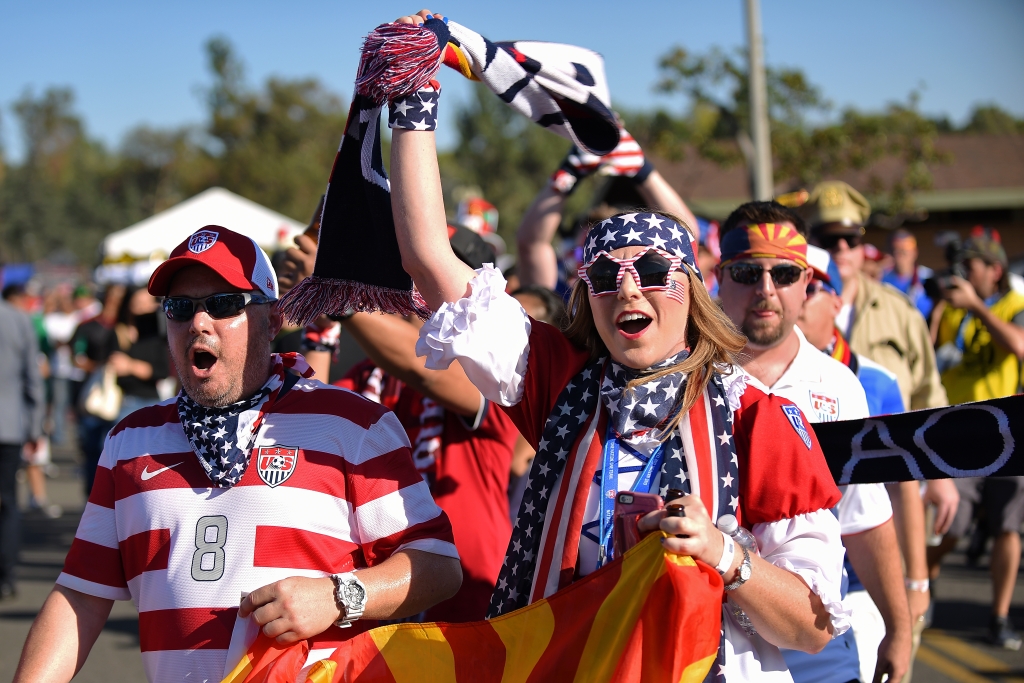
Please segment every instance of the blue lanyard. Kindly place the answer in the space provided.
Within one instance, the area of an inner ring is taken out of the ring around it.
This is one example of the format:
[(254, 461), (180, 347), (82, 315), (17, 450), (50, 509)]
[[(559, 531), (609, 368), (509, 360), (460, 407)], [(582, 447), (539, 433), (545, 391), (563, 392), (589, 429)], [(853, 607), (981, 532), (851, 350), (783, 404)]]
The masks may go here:
[[(599, 527), (599, 536), (601, 540), (599, 548), (598, 569), (613, 558), (612, 531), (613, 525), (614, 503), (618, 487), (618, 470), (619, 444), (610, 425), (606, 433), (606, 439), (603, 450)], [(647, 461), (629, 491), (650, 492), (655, 472), (660, 472), (663, 453), (663, 444), (659, 444)]]

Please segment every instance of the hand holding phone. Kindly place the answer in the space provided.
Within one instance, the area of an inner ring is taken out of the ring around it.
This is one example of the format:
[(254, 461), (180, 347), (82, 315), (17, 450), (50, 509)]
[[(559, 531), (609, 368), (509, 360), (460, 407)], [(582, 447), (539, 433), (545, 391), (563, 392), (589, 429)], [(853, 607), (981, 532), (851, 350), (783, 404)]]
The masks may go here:
[(616, 494), (614, 510), (613, 531), (613, 545), (615, 557), (620, 557), (624, 552), (638, 543), (642, 539), (637, 524), (640, 517), (664, 507), (664, 500), (657, 494), (623, 491)]

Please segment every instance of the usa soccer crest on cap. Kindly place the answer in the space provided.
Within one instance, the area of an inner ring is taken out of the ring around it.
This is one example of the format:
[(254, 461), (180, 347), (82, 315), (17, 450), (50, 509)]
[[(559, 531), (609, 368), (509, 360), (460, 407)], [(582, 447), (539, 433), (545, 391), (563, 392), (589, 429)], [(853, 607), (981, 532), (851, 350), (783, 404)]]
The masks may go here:
[(257, 452), (257, 470), (260, 477), (267, 485), (273, 488), (281, 484), (289, 478), (296, 471), (298, 456), (298, 448), (283, 446), (271, 446), (269, 447), (258, 447)]

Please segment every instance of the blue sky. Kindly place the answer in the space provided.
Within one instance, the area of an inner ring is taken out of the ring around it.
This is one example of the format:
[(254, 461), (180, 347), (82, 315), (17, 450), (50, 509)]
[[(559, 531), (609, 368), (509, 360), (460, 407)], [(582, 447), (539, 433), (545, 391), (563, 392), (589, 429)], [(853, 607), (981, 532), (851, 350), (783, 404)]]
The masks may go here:
[[(28, 87), (38, 92), (50, 85), (71, 85), (90, 133), (115, 146), (133, 125), (175, 126), (203, 119), (198, 90), (209, 82), (202, 46), (213, 35), (227, 36), (245, 62), (250, 83), (260, 83), (270, 74), (292, 77), (316, 76), (335, 91), (350, 95), (361, 37), (375, 25), (420, 7), (390, 0), (363, 2), (232, 2), (183, 0), (160, 3), (77, 2), (0, 0), (0, 138), (9, 157), (19, 157), (21, 146), (9, 106)], [(800, 67), (837, 107), (879, 108), (894, 100), (904, 100), (911, 89), (922, 89), (921, 109), (928, 114), (944, 114), (961, 123), (975, 102), (993, 102), (1024, 117), (1024, 3), (1019, 0), (761, 0), (768, 64)], [(432, 7), (493, 39), (529, 38), (576, 43), (603, 53), (615, 103), (633, 108), (661, 105), (683, 108), (683, 101), (653, 94), (657, 57), (677, 43), (697, 53), (715, 45), (729, 49), (744, 44), (743, 0), (605, 1), (574, 2), (526, 0), (505, 4), (454, 0)], [(453, 140), (450, 118), (446, 125), (443, 108), (467, 94), (466, 84), (454, 72), (444, 74), (441, 144)]]

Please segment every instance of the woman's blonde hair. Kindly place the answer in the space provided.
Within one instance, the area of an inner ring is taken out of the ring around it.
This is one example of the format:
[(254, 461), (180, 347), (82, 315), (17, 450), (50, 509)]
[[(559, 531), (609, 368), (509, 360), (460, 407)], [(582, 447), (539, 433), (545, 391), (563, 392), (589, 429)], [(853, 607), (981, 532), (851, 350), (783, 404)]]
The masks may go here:
[[(746, 339), (711, 297), (704, 285), (689, 266), (684, 263), (683, 270), (689, 283), (690, 303), (686, 331), (689, 356), (681, 363), (651, 372), (628, 382), (626, 389), (631, 390), (640, 384), (679, 372), (686, 373), (688, 378), (680, 406), (669, 423), (660, 433), (662, 439), (668, 438), (684, 416), (704, 392), (715, 371), (727, 372), (735, 362), (735, 356), (745, 347)], [(565, 336), (576, 345), (589, 351), (593, 359), (609, 353), (595, 326), (587, 284), (581, 279), (573, 284), (568, 307), (568, 322), (564, 330)], [(658, 212), (684, 224), (681, 220), (663, 212)]]

